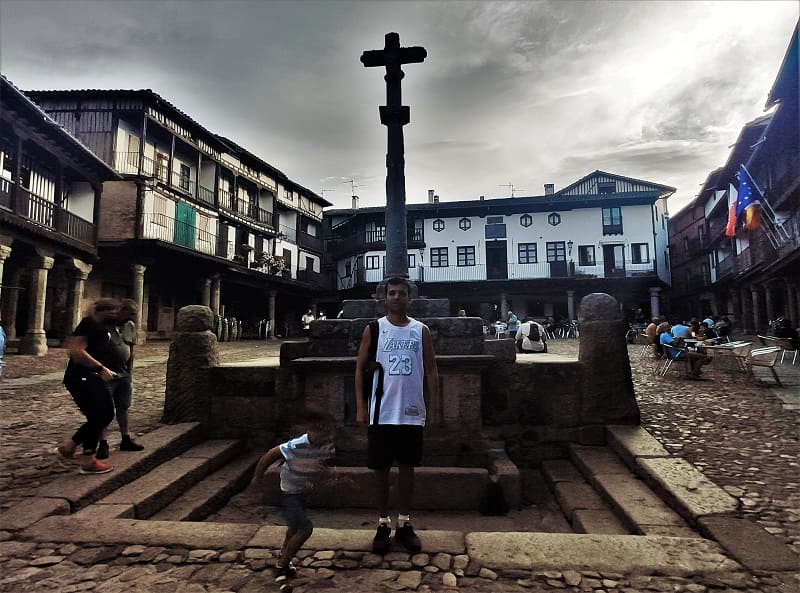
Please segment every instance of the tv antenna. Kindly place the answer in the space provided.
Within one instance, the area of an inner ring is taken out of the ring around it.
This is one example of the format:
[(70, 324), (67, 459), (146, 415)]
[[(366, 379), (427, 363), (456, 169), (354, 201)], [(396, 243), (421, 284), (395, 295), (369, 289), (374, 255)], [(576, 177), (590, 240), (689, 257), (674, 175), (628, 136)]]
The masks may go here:
[(356, 188), (361, 187), (355, 183), (354, 179), (348, 179), (343, 181), (343, 183), (349, 183), (351, 186), (351, 196), (353, 197), (357, 197), (355, 191)]
[(499, 185), (502, 187), (506, 187), (510, 188), (510, 197), (513, 198), (515, 193), (515, 189), (516, 189), (513, 183), (508, 183), (510, 184), (503, 184)]

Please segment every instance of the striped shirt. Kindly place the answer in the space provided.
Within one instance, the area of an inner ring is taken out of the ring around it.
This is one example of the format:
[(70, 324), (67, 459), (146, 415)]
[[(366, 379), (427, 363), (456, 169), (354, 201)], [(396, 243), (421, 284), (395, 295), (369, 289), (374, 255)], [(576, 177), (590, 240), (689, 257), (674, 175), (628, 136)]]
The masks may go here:
[(313, 446), (309, 443), (308, 434), (306, 433), (279, 445), (279, 450), (284, 459), (280, 472), (280, 483), (281, 491), (290, 494), (295, 494), (307, 491), (312, 488), (314, 479), (323, 468), (323, 462), (334, 455), (334, 447), (332, 443), (328, 443), (322, 446)]

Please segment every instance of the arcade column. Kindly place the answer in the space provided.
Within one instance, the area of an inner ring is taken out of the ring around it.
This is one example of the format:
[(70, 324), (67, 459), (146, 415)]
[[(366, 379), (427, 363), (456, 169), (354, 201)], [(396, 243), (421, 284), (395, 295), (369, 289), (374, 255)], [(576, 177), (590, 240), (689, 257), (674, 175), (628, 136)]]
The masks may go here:
[(649, 287), (650, 305), (650, 317), (660, 317), (660, 297), (661, 287)]
[(574, 300), (575, 290), (566, 290), (567, 297), (568, 317), (570, 321), (577, 319), (575, 312)]
[(137, 344), (143, 344), (146, 342), (147, 330), (143, 321), (143, 317), (144, 299), (144, 275), (146, 270), (146, 266), (139, 264), (133, 264), (131, 268), (133, 276), (133, 291), (132, 297), (137, 306), (137, 310), (135, 323), (137, 334)]
[(276, 304), (277, 290), (272, 289), (269, 293), (269, 329), (268, 338), (275, 338), (276, 312)]
[(43, 356), (47, 352), (46, 335), (44, 328), (46, 293), (48, 271), (53, 268), (54, 258), (50, 256), (39, 255), (28, 258), (26, 262), (31, 269), (29, 292), (30, 297), (28, 315), (28, 329), (21, 341), (19, 350), (20, 354)]
[(68, 279), (67, 310), (66, 327), (63, 328), (65, 336), (70, 336), (82, 317), (83, 301), (85, 282), (93, 268), (91, 264), (86, 263), (76, 258), (72, 258), (68, 262), (69, 267), (68, 272)]

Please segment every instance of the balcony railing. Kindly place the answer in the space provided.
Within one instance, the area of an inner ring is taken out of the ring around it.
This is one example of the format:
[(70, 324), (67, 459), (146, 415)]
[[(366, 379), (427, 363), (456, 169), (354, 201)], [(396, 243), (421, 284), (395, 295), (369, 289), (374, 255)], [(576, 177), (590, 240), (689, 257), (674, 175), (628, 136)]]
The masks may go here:
[(310, 249), (321, 252), (323, 248), (323, 243), (321, 238), (301, 231), (297, 232), (298, 245), (305, 248)]
[(173, 171), (171, 187), (172, 187), (192, 196), (195, 196), (195, 189), (196, 181), (192, 179), (187, 175), (183, 175), (179, 172)]
[(325, 286), (324, 275), (318, 272), (311, 270), (305, 269), (307, 270), (297, 270), (297, 280), (299, 281), (308, 283), (317, 286)]
[(273, 226), (273, 213), (267, 210), (253, 204), (249, 204), (249, 209), (248, 216), (253, 219), (263, 223), (269, 226)]
[[(50, 201), (23, 188), (17, 188), (16, 201), (14, 205), (13, 212), (44, 228), (56, 231), (88, 245), (94, 245), (94, 231), (95, 227), (92, 223), (57, 205)], [(0, 178), (0, 205), (8, 208), (12, 208), (11, 195), (15, 184), (6, 179)]]
[(232, 243), (228, 241), (219, 241), (217, 235), (208, 231), (200, 229), (193, 225), (175, 219), (162, 214), (151, 213), (144, 216), (143, 233), (143, 238), (150, 239), (155, 239), (185, 247), (205, 254), (228, 258), (232, 250)]
[(198, 200), (212, 206), (214, 205), (214, 191), (205, 187), (202, 185), (198, 185), (198, 192), (197, 196)]

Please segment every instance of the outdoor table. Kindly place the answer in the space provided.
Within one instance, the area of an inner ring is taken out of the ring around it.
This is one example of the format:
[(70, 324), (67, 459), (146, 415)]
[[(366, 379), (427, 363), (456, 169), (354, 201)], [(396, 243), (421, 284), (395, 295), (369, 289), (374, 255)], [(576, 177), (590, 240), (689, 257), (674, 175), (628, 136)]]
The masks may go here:
[(715, 367), (724, 370), (730, 370), (747, 372), (747, 358), (750, 353), (752, 342), (739, 341), (709, 346), (704, 346), (707, 355), (714, 357), (716, 362)]

